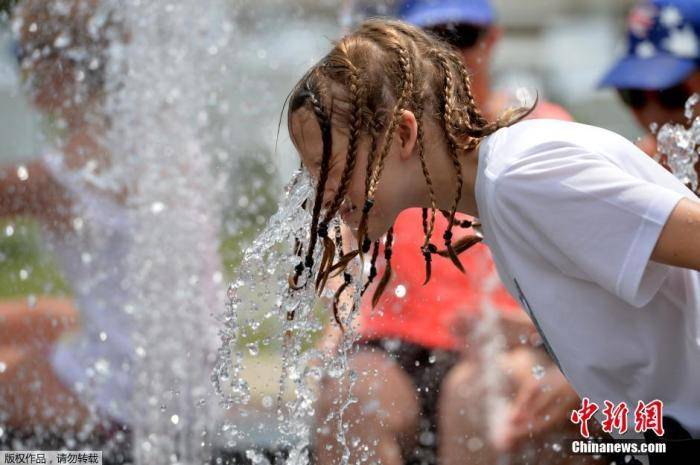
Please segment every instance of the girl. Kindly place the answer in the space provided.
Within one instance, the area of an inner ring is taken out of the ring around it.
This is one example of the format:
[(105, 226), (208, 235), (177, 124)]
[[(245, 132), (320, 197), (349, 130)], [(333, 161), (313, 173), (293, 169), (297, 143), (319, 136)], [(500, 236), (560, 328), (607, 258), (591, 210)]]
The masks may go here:
[[(394, 395), (399, 391), (409, 392), (407, 403), (399, 403), (393, 397), (391, 404), (379, 407), (389, 415), (410, 420), (395, 423), (396, 428), (383, 428), (377, 451), (391, 449), (382, 445), (398, 443), (402, 435), (419, 438), (409, 451), (402, 448), (403, 463), (435, 464), (438, 444), (446, 453), (441, 456), (440, 464), (494, 462), (509, 452), (515, 463), (529, 451), (537, 451), (537, 459), (551, 464), (564, 462), (570, 465), (582, 457), (565, 459), (549, 446), (575, 433), (578, 427), (569, 421), (570, 410), (580, 404), (580, 399), (541, 347), (529, 345), (527, 335), (537, 331), (529, 318), (501, 284), (487, 248), (480, 243), (459, 259), (471, 273), (464, 274), (444, 257), (432, 257), (430, 281), (426, 283), (420, 247), (424, 240), (424, 232), (415, 225), (421, 223), (428, 210), (406, 209), (397, 217), (393, 229), (392, 277), (385, 291), (373, 309), (371, 287), (359, 304), (357, 317), (358, 353), (352, 356), (350, 364), (360, 377), (353, 387), (353, 395), (361, 399), (346, 410), (344, 416), (354, 435), (363, 438), (363, 446), (371, 444), (372, 422), (382, 422), (382, 414), (369, 415), (364, 412), (386, 391)], [(496, 21), (494, 8), (489, 0), (453, 1), (413, 1), (400, 3), (393, 12), (398, 18), (430, 31), (455, 48), (463, 62), (473, 73), (472, 90), (475, 100), (487, 118), (494, 118), (516, 97), (492, 88), (490, 74), (491, 59), (502, 32)], [(485, 307), (492, 309), (499, 325), (507, 339), (501, 350), (494, 347), (493, 336), (481, 343), (471, 339), (468, 349), (463, 337), (471, 333), (465, 326), (484, 326), (484, 320), (475, 318)], [(316, 437), (316, 453), (320, 464), (336, 463), (343, 450), (324, 447), (335, 442), (337, 422), (324, 421), (324, 433)], [(331, 402), (342, 395), (343, 384), (329, 377), (320, 392), (319, 405), (331, 408), (318, 410), (318, 419), (325, 420), (334, 410)], [(564, 109), (541, 99), (529, 118), (573, 119)], [(494, 408), (482, 408), (493, 403), (494, 396), (509, 404), (501, 428), (484, 427)], [(447, 219), (437, 214), (433, 234), (441, 237), (447, 225)], [(494, 366), (490, 382), (479, 367), (489, 367), (497, 361), (504, 367), (501, 376)], [(340, 340), (340, 329), (331, 323), (325, 341)], [(537, 379), (532, 373), (533, 366), (541, 366), (547, 375)], [(467, 448), (467, 438), (484, 443), (478, 450)], [(528, 405), (518, 405), (505, 400), (528, 398)], [(455, 240), (474, 231), (457, 230)], [(378, 273), (382, 274), (383, 256), (379, 250)], [(380, 365), (379, 375), (372, 375), (369, 368)], [(545, 403), (541, 399), (548, 395), (556, 401)], [(540, 399), (527, 394), (532, 390), (539, 392)], [(476, 387), (467, 393), (464, 384)], [(532, 405), (547, 406), (534, 411)], [(459, 214), (460, 221), (472, 218)], [(384, 457), (382, 463), (388, 465), (392, 462)], [(417, 411), (415, 417), (405, 413)], [(371, 392), (361, 391), (368, 385)]]
[[(691, 191), (622, 137), (599, 128), (552, 120), (521, 121), (530, 109), (515, 109), (490, 122), (475, 105), (468, 73), (453, 50), (418, 29), (398, 21), (370, 20), (339, 41), (333, 50), (303, 77), (291, 94), (288, 116), (290, 135), (306, 168), (319, 180), (312, 215), (311, 240), (290, 281), (299, 286), (305, 269), (317, 270), (322, 279), (335, 265), (327, 257), (315, 268), (313, 259), (316, 243), (331, 248), (327, 225), (338, 213), (358, 237), (359, 250), (344, 257), (365, 253), (385, 232), (388, 263), (377, 292), (381, 293), (390, 273), (392, 225), (399, 212), (410, 207), (429, 208), (422, 249), (427, 271), (436, 252), (448, 257), (460, 269), (459, 254), (483, 239), (490, 247), (501, 279), (537, 325), (548, 351), (579, 394), (602, 406), (605, 400), (636, 406), (638, 401), (664, 400), (664, 413), (682, 425), (692, 437), (700, 437), (700, 352), (697, 317), (700, 300), (700, 251), (693, 245), (700, 237), (700, 206)], [(452, 242), (457, 211), (479, 218), (476, 235)], [(436, 210), (444, 210), (449, 218), (440, 249), (432, 240)]]

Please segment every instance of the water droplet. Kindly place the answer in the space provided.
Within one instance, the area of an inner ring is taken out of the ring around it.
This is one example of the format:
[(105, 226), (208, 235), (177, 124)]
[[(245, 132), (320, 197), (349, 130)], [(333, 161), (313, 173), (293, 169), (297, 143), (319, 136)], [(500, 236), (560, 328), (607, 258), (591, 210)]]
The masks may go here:
[(470, 451), (474, 452), (479, 450), (483, 448), (484, 446), (484, 442), (481, 438), (475, 437), (471, 437), (467, 442), (467, 446)]
[(247, 346), (249, 353), (253, 356), (257, 356), (259, 352), (259, 349), (256, 343), (251, 343), (247, 345)]
[(271, 408), (273, 405), (273, 400), (271, 396), (267, 395), (262, 398), (262, 404), (264, 408)]
[(28, 28), (28, 31), (32, 33), (36, 32), (38, 29), (38, 27), (36, 23), (34, 22), (30, 24)]
[(28, 294), (30, 295), (27, 295), (27, 305), (30, 310), (35, 308), (37, 304), (37, 299), (36, 295), (32, 294)]
[(103, 342), (105, 342), (106, 341), (108, 337), (106, 332), (103, 331), (99, 333), (99, 339)]
[(27, 280), (29, 276), (29, 271), (25, 269), (21, 269), (19, 272), (19, 276), (21, 281)]
[(160, 214), (163, 210), (164, 212), (165, 206), (163, 202), (157, 201), (158, 202), (153, 202), (151, 205), (151, 212), (154, 214)]
[(434, 355), (430, 355), (428, 359), (428, 360), (430, 364), (434, 364), (436, 361), (436, 356)]
[(23, 165), (19, 165), (17, 168), (17, 176), (20, 181), (25, 181), (29, 178), (29, 174), (27, 168)]
[(14, 235), (14, 229), (13, 225), (7, 225), (5, 228), (5, 233), (6, 237), (10, 237)]
[(419, 443), (424, 446), (430, 446), (434, 444), (435, 440), (435, 435), (429, 431), (425, 431), (420, 434), (419, 439)]
[(81, 252), (81, 260), (83, 264), (89, 264), (92, 262), (92, 258), (91, 254), (87, 252), (83, 252), (82, 254)]
[(110, 365), (109, 361), (103, 358), (98, 358), (94, 364), (96, 372), (102, 375), (106, 375), (109, 374), (110, 370)]
[(143, 358), (146, 356), (146, 352), (144, 348), (139, 346), (135, 350), (136, 355), (141, 358)]
[(694, 108), (700, 101), (700, 97), (697, 93), (692, 95), (687, 101), (685, 105), (685, 109), (684, 114), (687, 120), (691, 120), (694, 115)]
[(327, 371), (329, 377), (336, 379), (340, 378), (343, 374), (344, 370), (342, 365), (340, 361), (337, 362), (333, 361)]
[(56, 37), (56, 38), (53, 43), (54, 48), (64, 48), (71, 44), (71, 39), (67, 34), (63, 33)]
[(535, 379), (539, 380), (543, 378), (545, 374), (545, 368), (541, 365), (537, 364), (532, 367), (532, 373), (535, 378)]
[(562, 447), (561, 444), (557, 443), (553, 443), (552, 445), (552, 449), (556, 452), (560, 452), (562, 451)]
[(179, 420), (180, 420), (178, 415), (177, 414), (173, 414), (170, 419), (173, 424), (175, 425), (179, 424)]
[(406, 296), (407, 290), (405, 286), (401, 284), (400, 284), (396, 286), (395, 291), (395, 295), (400, 298), (402, 298)]
[(6, 363), (2, 361), (0, 361), (0, 373), (4, 373), (6, 371), (7, 367)]

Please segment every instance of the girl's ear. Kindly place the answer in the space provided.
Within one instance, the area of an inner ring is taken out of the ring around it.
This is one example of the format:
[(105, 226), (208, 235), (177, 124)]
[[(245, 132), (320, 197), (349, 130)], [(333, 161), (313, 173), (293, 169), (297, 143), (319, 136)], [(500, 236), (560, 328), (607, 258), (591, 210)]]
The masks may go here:
[(413, 112), (408, 110), (403, 110), (399, 122), (397, 129), (398, 141), (400, 145), (400, 155), (402, 159), (407, 160), (412, 156), (417, 140), (418, 123)]

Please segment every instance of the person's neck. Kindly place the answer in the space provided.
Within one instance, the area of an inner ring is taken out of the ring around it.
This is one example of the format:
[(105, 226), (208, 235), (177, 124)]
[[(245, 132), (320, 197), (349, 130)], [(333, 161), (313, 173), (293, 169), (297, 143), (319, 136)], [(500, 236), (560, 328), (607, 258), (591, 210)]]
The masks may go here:
[(461, 168), (463, 184), (460, 200), (457, 206), (457, 211), (475, 217), (479, 217), (478, 206), (476, 200), (476, 181), (478, 173), (479, 163), (479, 146), (461, 157)]
[[(478, 155), (479, 147), (459, 155), (461, 170), (462, 189), (460, 199), (457, 205), (457, 211), (478, 218), (478, 208), (475, 196), (475, 191), (479, 160)], [(432, 181), (437, 209), (447, 211), (452, 209), (455, 197), (456, 178), (453, 163), (446, 152), (443, 157), (437, 157), (440, 161), (430, 170), (433, 172)], [(421, 194), (418, 203), (425, 207), (430, 207), (430, 197), (426, 186), (426, 191)]]

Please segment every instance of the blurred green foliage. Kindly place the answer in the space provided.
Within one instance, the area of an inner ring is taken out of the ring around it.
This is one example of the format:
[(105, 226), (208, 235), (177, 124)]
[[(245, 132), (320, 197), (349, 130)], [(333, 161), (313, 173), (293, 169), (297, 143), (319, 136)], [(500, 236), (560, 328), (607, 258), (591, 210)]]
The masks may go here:
[(6, 298), (32, 294), (68, 294), (69, 289), (52, 259), (41, 247), (41, 237), (39, 225), (32, 220), (19, 218), (0, 222), (0, 298)]
[(279, 190), (275, 169), (269, 155), (262, 152), (241, 157), (233, 168), (229, 178), (228, 195), (228, 201), (224, 206), (224, 219), (221, 249), (221, 254), (227, 276), (231, 278), (242, 258), (243, 252), (265, 225), (268, 219), (276, 212)]
[[(220, 254), (224, 265), (226, 281), (231, 280), (241, 260), (243, 252), (265, 225), (270, 216), (276, 212), (279, 184), (272, 164), (266, 156), (254, 157), (243, 157), (237, 163), (230, 178), (228, 201), (224, 205), (224, 223), (221, 238)], [(0, 299), (17, 297), (31, 294), (38, 295), (70, 295), (70, 290), (51, 256), (42, 246), (41, 228), (35, 220), (23, 218), (0, 221)], [(258, 312), (250, 309), (243, 318), (258, 319), (259, 325), (242, 324), (243, 330), (239, 343), (242, 348), (249, 344), (258, 344), (261, 353), (278, 351), (281, 323), (275, 318), (262, 319)], [(327, 318), (327, 309), (317, 308), (317, 317), (324, 322)], [(305, 346), (315, 343), (307, 340)]]

